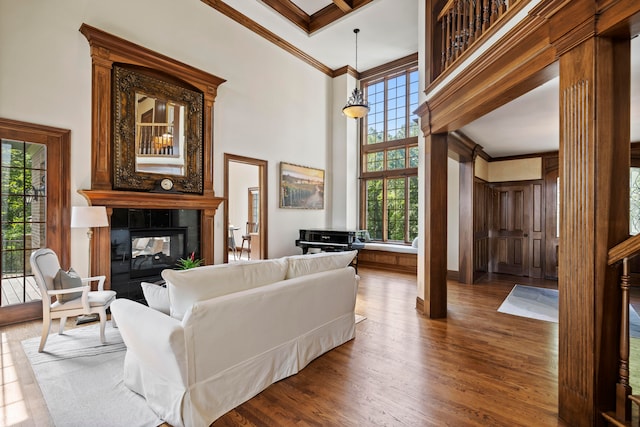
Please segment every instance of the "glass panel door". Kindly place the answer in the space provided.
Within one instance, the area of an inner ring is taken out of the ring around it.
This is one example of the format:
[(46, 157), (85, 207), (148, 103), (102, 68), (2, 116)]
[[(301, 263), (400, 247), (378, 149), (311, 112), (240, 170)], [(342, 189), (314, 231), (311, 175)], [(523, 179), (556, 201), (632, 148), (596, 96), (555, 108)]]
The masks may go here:
[(32, 273), (29, 260), (32, 251), (46, 246), (46, 208), (47, 204), (46, 179), (46, 145), (21, 141), (1, 139), (0, 187), (0, 199), (1, 203), (0, 220), (2, 243), (0, 250), (0, 266), (2, 277), (0, 288), (0, 307), (19, 304), (42, 299)]

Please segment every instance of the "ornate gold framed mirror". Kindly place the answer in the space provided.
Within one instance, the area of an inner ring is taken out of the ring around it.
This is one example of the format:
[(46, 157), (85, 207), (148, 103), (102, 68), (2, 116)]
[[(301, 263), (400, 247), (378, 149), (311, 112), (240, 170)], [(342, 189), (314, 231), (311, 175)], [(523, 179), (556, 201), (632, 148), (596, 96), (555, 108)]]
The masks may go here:
[(140, 190), (167, 190), (166, 182), (173, 183), (168, 190), (189, 193), (203, 193), (203, 93), (177, 81), (141, 67), (113, 65), (113, 130), (114, 134), (113, 155), (113, 189)]

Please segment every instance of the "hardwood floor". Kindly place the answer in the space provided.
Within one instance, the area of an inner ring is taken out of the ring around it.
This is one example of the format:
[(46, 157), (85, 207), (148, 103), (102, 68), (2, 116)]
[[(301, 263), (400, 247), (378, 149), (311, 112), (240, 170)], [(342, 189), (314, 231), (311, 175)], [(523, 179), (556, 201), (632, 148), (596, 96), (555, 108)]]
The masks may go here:
[[(376, 425), (399, 426), (565, 426), (557, 417), (557, 370), (558, 324), (510, 316), (496, 311), (515, 283), (554, 287), (556, 282), (536, 281), (512, 277), (493, 277), (471, 286), (448, 282), (448, 319), (429, 320), (415, 311), (416, 291), (415, 275), (360, 268), (360, 282), (356, 311), (368, 318), (357, 325), (357, 338), (318, 358), (297, 374), (279, 382), (217, 420), (213, 426), (290, 426), (365, 426)], [(0, 397), (0, 426), (51, 426), (46, 406), (19, 341), (40, 334), (41, 323), (36, 321), (2, 328), (2, 387)]]

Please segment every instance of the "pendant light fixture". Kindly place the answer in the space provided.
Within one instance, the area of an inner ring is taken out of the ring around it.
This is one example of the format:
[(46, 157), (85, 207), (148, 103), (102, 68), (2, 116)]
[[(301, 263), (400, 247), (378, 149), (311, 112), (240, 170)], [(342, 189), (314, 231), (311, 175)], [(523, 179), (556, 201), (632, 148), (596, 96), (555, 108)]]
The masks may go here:
[[(351, 95), (346, 104), (342, 110), (344, 115), (348, 117), (356, 119), (364, 117), (369, 111), (369, 106), (367, 102), (364, 98), (363, 93), (356, 87), (353, 91)], [(356, 42), (356, 46), (355, 67), (357, 74), (357, 58), (358, 46), (357, 42), (358, 38), (358, 34), (360, 30), (356, 28), (352, 31), (355, 33)]]

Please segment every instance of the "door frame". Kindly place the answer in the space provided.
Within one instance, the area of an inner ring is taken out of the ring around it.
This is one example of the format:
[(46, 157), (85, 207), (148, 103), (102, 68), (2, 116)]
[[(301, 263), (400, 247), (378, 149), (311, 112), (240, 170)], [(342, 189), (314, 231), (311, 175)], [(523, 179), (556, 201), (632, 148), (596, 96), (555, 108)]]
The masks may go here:
[(268, 214), (267, 210), (268, 202), (268, 161), (226, 153), (224, 153), (224, 192), (226, 200), (224, 204), (224, 224), (225, 236), (222, 240), (223, 248), (223, 259), (224, 263), (228, 263), (228, 247), (227, 239), (229, 216), (229, 173), (230, 163), (234, 162), (258, 167), (258, 171), (259, 181), (258, 185), (259, 189), (259, 202), (260, 206), (258, 230), (261, 250), (261, 259), (268, 259)]
[[(46, 145), (47, 153), (46, 195), (47, 199), (46, 214), (46, 246), (54, 251), (58, 256), (62, 268), (68, 269), (70, 265), (70, 130), (6, 119), (0, 118), (0, 138), (18, 140)], [(0, 307), (0, 326), (35, 319), (42, 318), (42, 302), (40, 300), (30, 302)], [(56, 165), (58, 173), (50, 173), (52, 165)]]

